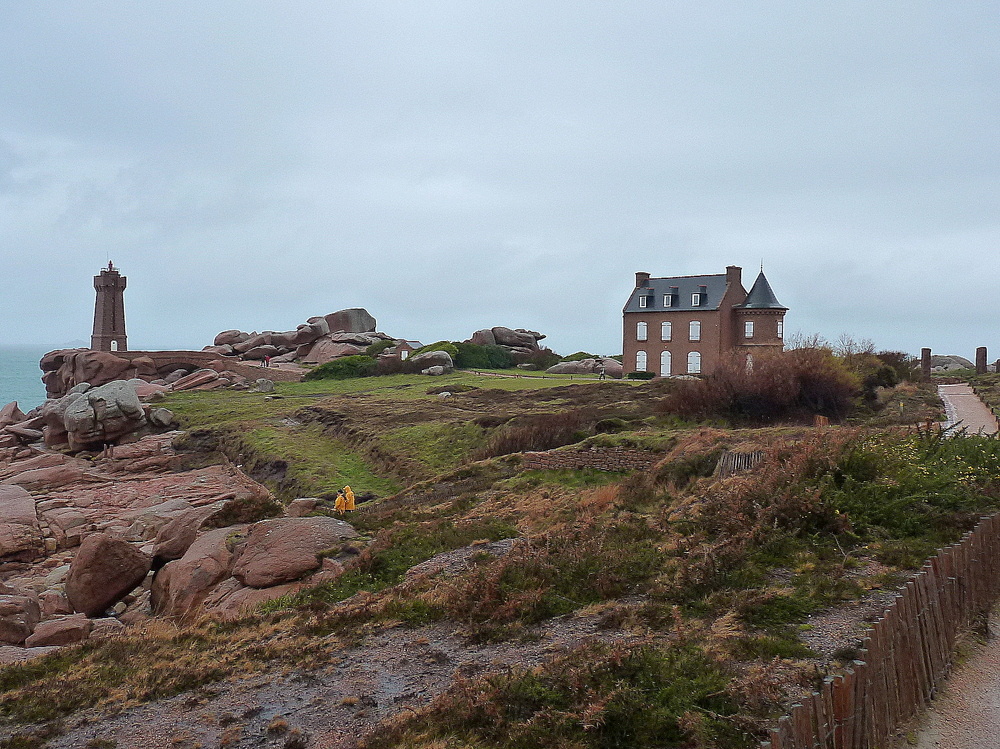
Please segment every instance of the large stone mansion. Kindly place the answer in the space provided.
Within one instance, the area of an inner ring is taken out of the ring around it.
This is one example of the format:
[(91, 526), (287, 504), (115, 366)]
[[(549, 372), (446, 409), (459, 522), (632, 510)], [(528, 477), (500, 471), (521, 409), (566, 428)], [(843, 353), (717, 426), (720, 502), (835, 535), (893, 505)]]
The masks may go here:
[(625, 372), (653, 372), (660, 376), (711, 373), (726, 355), (736, 351), (745, 356), (748, 364), (752, 366), (753, 356), (759, 352), (781, 350), (783, 346), (785, 307), (777, 300), (762, 270), (748, 293), (741, 284), (741, 267), (728, 265), (725, 274), (655, 278), (644, 272), (637, 272), (635, 286), (623, 311), (623, 363)]

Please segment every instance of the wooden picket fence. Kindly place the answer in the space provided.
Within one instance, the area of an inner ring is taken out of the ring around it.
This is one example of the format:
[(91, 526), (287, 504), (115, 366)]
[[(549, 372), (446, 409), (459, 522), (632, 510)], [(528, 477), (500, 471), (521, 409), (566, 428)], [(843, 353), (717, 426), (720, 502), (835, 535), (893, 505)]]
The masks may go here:
[(885, 746), (891, 733), (929, 702), (951, 669), (957, 634), (996, 601), (1000, 588), (1000, 515), (985, 518), (957, 544), (940, 550), (910, 582), (874, 625), (862, 645), (859, 657), (843, 674), (825, 678), (822, 688), (791, 710), (770, 733), (770, 739), (761, 743), (762, 749), (878, 749)]

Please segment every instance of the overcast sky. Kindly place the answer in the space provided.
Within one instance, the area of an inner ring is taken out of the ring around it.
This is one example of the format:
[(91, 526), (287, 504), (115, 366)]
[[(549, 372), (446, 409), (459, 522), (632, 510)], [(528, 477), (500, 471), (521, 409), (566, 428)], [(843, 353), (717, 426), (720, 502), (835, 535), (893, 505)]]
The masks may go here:
[(90, 338), (94, 297), (91, 277), (111, 258), (127, 277), (126, 308), (130, 348), (202, 347), (224, 328), (288, 330), (311, 316), (362, 305), (394, 336), (424, 340), (463, 339), (479, 328), (500, 325), (541, 330), (556, 351), (621, 352), (621, 311), (639, 269), (661, 276), (724, 272), (726, 264), (742, 265), (748, 289), (761, 263), (779, 300), (790, 308), (785, 330), (872, 339), (879, 347), (917, 352), (923, 346), (971, 357), (978, 344), (1000, 357), (997, 315), (1000, 268), (1000, 44), (1000, 2), (900, 1), (671, 2), (278, 1), (232, 0), (37, 3), (0, 0), (0, 343), (60, 344)]

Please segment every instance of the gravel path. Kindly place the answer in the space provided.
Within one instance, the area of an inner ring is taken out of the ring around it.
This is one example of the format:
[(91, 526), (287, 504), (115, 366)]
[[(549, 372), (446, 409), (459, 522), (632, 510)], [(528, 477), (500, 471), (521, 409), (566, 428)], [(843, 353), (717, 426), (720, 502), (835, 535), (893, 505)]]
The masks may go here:
[(997, 419), (967, 384), (938, 385), (938, 392), (944, 402), (947, 417), (945, 429), (956, 427), (966, 429), (969, 434), (995, 434), (998, 430)]
[(897, 746), (921, 749), (995, 749), (1000, 746), (1000, 622), (991, 616), (988, 641), (973, 652), (967, 661), (958, 666), (947, 682), (941, 694), (920, 719), (915, 733), (917, 741), (903, 739)]

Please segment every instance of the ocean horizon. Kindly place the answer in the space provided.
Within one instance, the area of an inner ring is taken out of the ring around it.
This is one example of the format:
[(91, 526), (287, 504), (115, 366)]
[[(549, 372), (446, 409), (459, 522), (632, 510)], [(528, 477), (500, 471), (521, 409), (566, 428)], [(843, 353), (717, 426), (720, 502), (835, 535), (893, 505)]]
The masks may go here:
[(40, 358), (55, 347), (31, 345), (0, 345), (0, 407), (15, 400), (24, 413), (42, 404), (46, 398), (45, 387), (41, 380)]

